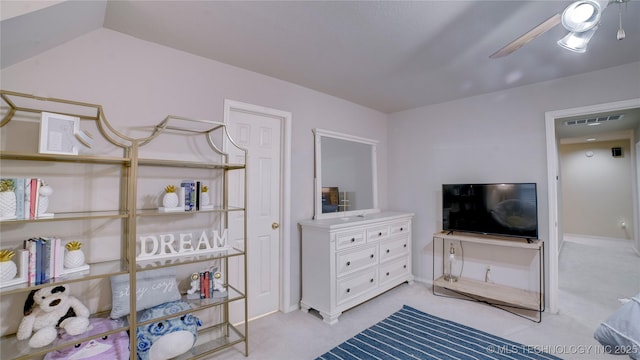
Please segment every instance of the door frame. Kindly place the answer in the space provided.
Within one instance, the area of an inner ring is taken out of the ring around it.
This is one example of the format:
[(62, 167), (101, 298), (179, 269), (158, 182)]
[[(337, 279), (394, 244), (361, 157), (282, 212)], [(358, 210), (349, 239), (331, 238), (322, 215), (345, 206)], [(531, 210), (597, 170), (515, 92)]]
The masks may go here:
[(291, 305), (291, 226), (290, 222), (291, 186), (291, 131), (292, 113), (285, 111), (228, 99), (224, 99), (224, 111), (223, 120), (225, 124), (229, 124), (231, 111), (237, 111), (251, 113), (280, 119), (281, 125), (281, 178), (280, 215), (280, 253), (279, 276), (280, 280), (279, 299), (279, 311), (284, 312), (289, 312), (297, 309), (297, 305)]
[[(559, 155), (558, 151), (559, 141), (556, 136), (555, 125), (555, 120), (559, 118), (588, 115), (594, 113), (625, 110), (640, 107), (640, 98), (626, 100), (545, 112), (545, 118), (547, 153), (547, 176), (549, 228), (548, 241), (549, 287), (548, 291), (549, 297), (549, 312), (558, 314), (559, 306), (558, 302), (559, 284), (559, 247), (560, 243), (559, 224), (560, 219), (559, 208)], [(634, 214), (634, 235), (635, 239), (634, 246), (636, 252), (640, 251), (640, 236), (637, 232), (640, 228), (639, 219), (639, 203), (636, 171), (632, 171), (632, 192), (635, 199), (633, 208)], [(637, 166), (634, 160), (633, 165)]]

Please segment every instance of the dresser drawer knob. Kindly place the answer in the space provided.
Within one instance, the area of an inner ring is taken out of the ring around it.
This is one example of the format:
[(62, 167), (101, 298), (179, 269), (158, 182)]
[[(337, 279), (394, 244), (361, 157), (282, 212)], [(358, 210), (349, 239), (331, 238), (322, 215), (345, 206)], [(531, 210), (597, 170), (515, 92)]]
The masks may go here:
[(371, 258), (373, 259), (374, 258), (374, 254), (371, 254), (370, 257)]
[(404, 244), (403, 247), (406, 248), (407, 246), (407, 244)]
[(351, 264), (351, 262), (349, 261), (347, 261), (346, 266), (350, 266)]
[(403, 231), (405, 229), (402, 227), (401, 226), (400, 231)]
[(380, 232), (379, 231), (378, 236), (382, 236), (382, 232)]
[(345, 292), (349, 293), (350, 292), (350, 288), (349, 288), (345, 290), (347, 291)]
[(373, 277), (371, 280), (370, 278), (370, 282), (373, 283), (374, 281)]
[(387, 271), (386, 276), (389, 276), (391, 274), (388, 272)]
[(351, 240), (350, 240), (352, 243), (355, 242), (355, 238), (351, 238)]
[(406, 269), (407, 267), (407, 265), (404, 265), (403, 268)]
[(387, 248), (386, 253), (390, 253), (390, 249), (388, 249)]

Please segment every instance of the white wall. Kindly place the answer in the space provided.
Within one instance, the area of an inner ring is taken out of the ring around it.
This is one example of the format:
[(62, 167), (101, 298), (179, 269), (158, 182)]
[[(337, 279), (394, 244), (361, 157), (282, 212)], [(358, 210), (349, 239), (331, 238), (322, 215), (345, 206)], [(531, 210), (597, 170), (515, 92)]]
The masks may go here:
[[(390, 115), (387, 130), (387, 115), (286, 82), (146, 42), (105, 29), (100, 29), (32, 58), (2, 70), (0, 74), (3, 89), (102, 104), (109, 120), (121, 131), (134, 135), (141, 135), (140, 127), (153, 125), (169, 114), (221, 120), (223, 102), (226, 98), (292, 112), (292, 196), (290, 225), (292, 262), (284, 269), (292, 274), (291, 302), (297, 302), (300, 292), (300, 242), (297, 222), (313, 216), (313, 128), (318, 127), (377, 140), (379, 208), (410, 211), (416, 214), (414, 225), (413, 272), (420, 279), (431, 280), (431, 234), (440, 228), (440, 184), (457, 182), (530, 181), (538, 183), (538, 200), (541, 238), (548, 234), (544, 111), (555, 110), (640, 97), (640, 62), (592, 73), (416, 109)], [(390, 198), (388, 189), (395, 190)]]
[(387, 131), (385, 114), (318, 92), (276, 79), (133, 38), (107, 29), (99, 29), (35, 57), (4, 69), (0, 73), (3, 89), (45, 96), (102, 104), (108, 119), (117, 129), (129, 135), (140, 136), (147, 133), (148, 127), (156, 124), (169, 114), (222, 121), (224, 98), (292, 112), (292, 188), (291, 219), (287, 219), (291, 233), (291, 262), (283, 269), (291, 274), (291, 303), (296, 305), (300, 295), (300, 239), (297, 222), (313, 217), (313, 128), (317, 127), (378, 140), (379, 200), (381, 207), (387, 207)]
[[(566, 234), (579, 235), (609, 239), (619, 239), (630, 240), (634, 239), (633, 231), (634, 227), (633, 204), (634, 198), (632, 190), (633, 174), (633, 166), (629, 139), (621, 140), (571, 144), (564, 144), (560, 146), (560, 159), (563, 211), (563, 230)], [(621, 147), (623, 151), (623, 157), (613, 157), (611, 153), (611, 147)], [(586, 152), (591, 152), (592, 156), (586, 156)], [(622, 227), (620, 222), (625, 222), (626, 226)]]
[[(547, 238), (549, 232), (547, 194), (545, 112), (640, 97), (640, 62), (581, 75), (410, 110), (389, 115), (389, 189), (395, 195), (389, 198), (390, 207), (416, 213), (414, 225), (413, 272), (418, 279), (432, 281), (432, 234), (441, 229), (441, 184), (446, 183), (483, 182), (534, 182), (538, 183), (539, 233), (541, 238)], [(500, 269), (493, 268), (494, 277), (499, 275)]]

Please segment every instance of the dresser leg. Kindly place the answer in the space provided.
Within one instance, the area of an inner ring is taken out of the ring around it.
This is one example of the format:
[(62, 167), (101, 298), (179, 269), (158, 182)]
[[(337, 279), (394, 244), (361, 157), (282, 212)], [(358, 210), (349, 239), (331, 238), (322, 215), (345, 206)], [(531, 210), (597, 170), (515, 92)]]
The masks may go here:
[(300, 302), (300, 307), (302, 312), (307, 313), (309, 312), (310, 307), (304, 303), (302, 302)]
[(319, 312), (322, 317), (324, 322), (330, 325), (336, 324), (338, 321), (338, 317), (343, 313), (341, 312), (334, 314), (328, 314), (323, 312)]

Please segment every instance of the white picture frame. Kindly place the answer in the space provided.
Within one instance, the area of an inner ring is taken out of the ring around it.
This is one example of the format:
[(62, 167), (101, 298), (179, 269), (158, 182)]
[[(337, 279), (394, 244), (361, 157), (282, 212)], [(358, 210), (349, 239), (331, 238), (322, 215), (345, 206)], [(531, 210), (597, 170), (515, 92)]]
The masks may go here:
[(39, 153), (46, 154), (55, 154), (78, 155), (78, 142), (75, 137), (79, 130), (79, 126), (80, 118), (76, 117), (53, 113), (46, 112), (42, 112), (40, 129), (39, 146)]

